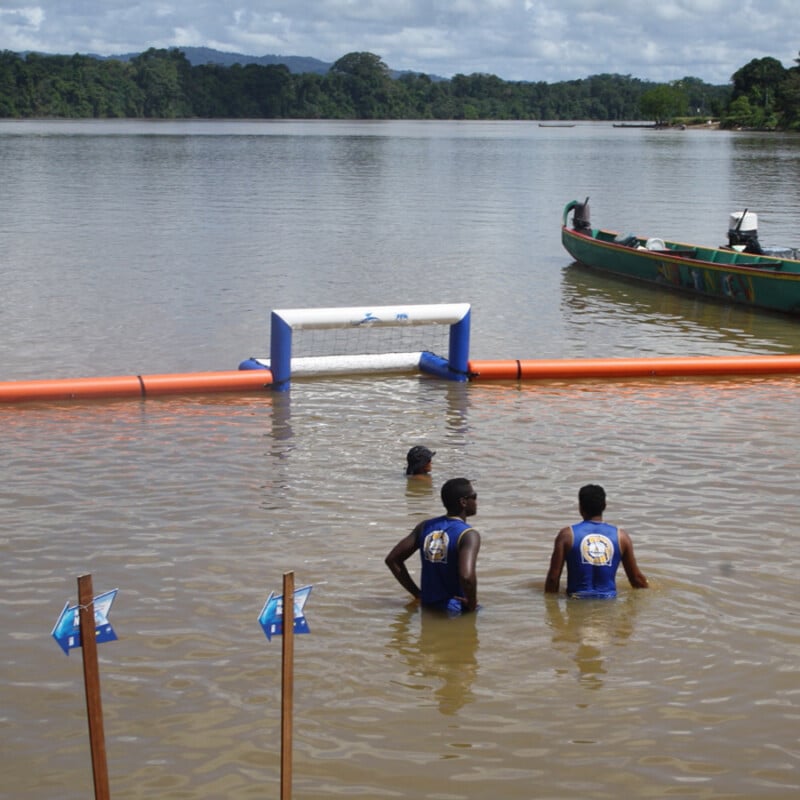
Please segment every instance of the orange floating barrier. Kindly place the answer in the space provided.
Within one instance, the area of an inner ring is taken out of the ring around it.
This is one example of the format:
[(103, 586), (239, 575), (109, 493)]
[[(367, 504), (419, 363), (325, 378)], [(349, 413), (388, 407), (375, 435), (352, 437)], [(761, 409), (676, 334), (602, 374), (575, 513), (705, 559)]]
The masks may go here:
[[(777, 355), (771, 356), (630, 358), (608, 359), (470, 360), (467, 365), (471, 380), (550, 380), (772, 374), (800, 373), (800, 355)], [(49, 379), (0, 383), (0, 403), (112, 398), (141, 398), (171, 395), (258, 391), (270, 386), (273, 381), (271, 370), (266, 369), (198, 373), (121, 376), (71, 379)]]
[(0, 383), (0, 401), (5, 403), (44, 400), (52, 401), (69, 400), (78, 398), (131, 397), (139, 397), (143, 394), (140, 380), (135, 376), (121, 376), (119, 377), (67, 379), (49, 379)]
[(177, 394), (253, 391), (266, 388), (272, 383), (272, 374), (270, 370), (235, 370), (204, 373), (142, 376), (145, 395), (150, 396)]
[(268, 370), (258, 370), (235, 371), (143, 376), (123, 376), (69, 379), (49, 379), (0, 383), (0, 403), (39, 401), (66, 401), (76, 399), (124, 398), (143, 398), (148, 396), (249, 391), (262, 390), (272, 382), (272, 373)]
[(493, 360), (469, 360), (470, 380), (529, 380), (650, 377), (772, 374), (800, 373), (800, 355), (777, 355), (771, 356), (623, 358), (615, 359)]
[(521, 366), (522, 362), (518, 360), (468, 360), (468, 374), (470, 380), (521, 380)]

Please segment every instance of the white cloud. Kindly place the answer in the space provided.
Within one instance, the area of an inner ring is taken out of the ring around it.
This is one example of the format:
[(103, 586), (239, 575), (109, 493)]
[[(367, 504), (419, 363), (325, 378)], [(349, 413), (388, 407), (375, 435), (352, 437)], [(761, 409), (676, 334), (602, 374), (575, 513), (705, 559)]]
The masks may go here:
[(0, 49), (35, 50), (52, 53), (94, 52), (106, 55), (142, 51), (152, 46), (206, 46), (253, 55), (302, 55), (332, 62), (349, 52), (364, 50), (378, 54), (391, 68), (416, 70), (445, 76), (475, 72), (493, 73), (506, 80), (568, 80), (602, 72), (615, 72), (649, 80), (669, 81), (692, 75), (713, 83), (727, 83), (732, 73), (753, 59), (771, 56), (792, 67), (800, 46), (800, 22), (795, 0), (742, 0), (732, 6), (719, 0), (662, 0), (650, 4), (635, 0), (238, 0), (234, 8), (219, 0), (143, 0), (134, 6), (127, 0), (41, 0), (37, 5), (0, 9)]
[(27, 7), (0, 8), (0, 49), (14, 50), (23, 50), (34, 49), (46, 20), (46, 14), (44, 9), (38, 6), (31, 6)]
[(43, 9), (39, 7), (21, 7), (17, 8), (0, 8), (0, 20), (4, 25), (13, 26), (17, 26), (23, 28), (31, 28), (35, 30), (40, 28), (45, 18), (45, 13)]

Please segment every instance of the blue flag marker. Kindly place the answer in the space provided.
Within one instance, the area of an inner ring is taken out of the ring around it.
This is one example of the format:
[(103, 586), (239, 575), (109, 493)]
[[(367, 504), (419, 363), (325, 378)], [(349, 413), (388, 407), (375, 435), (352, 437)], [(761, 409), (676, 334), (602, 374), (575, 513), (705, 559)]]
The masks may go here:
[[(51, 634), (65, 653), (69, 655), (69, 650), (81, 646), (80, 623), (79, 619), (80, 611), (78, 605), (70, 606), (68, 601), (59, 617)], [(114, 589), (93, 598), (95, 630), (97, 644), (117, 640), (117, 636), (108, 620), (108, 616), (112, 604), (119, 589)]]
[[(268, 640), (274, 635), (283, 635), (283, 596), (276, 596), (271, 592), (259, 616), (259, 622)], [(310, 632), (304, 613), (304, 608), (312, 587), (311, 585), (295, 590), (294, 595), (294, 612), (293, 629), (295, 634), (308, 633)]]

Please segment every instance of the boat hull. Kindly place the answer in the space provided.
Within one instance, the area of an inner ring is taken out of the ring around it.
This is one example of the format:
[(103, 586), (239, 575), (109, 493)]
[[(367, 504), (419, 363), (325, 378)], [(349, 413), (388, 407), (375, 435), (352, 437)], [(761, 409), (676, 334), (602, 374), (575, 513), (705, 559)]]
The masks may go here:
[[(652, 284), (663, 288), (747, 306), (800, 316), (800, 262), (792, 259), (758, 257), (752, 265), (753, 257), (720, 249), (700, 248), (667, 241), (665, 250), (650, 250), (643, 248), (644, 240), (638, 238), (634, 246), (613, 241), (615, 232), (593, 230), (582, 232), (573, 229), (564, 224), (562, 228), (562, 244), (576, 262), (602, 272)], [(714, 263), (714, 257), (732, 261), (741, 258), (745, 263)]]

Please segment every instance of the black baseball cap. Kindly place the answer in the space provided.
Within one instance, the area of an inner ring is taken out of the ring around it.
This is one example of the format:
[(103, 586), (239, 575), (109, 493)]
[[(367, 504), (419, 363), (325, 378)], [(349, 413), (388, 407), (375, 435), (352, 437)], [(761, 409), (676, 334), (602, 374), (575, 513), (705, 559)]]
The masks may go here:
[(414, 474), (428, 463), (436, 453), (423, 446), (414, 446), (407, 452), (407, 461), (408, 465), (406, 474)]

